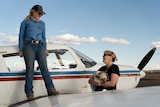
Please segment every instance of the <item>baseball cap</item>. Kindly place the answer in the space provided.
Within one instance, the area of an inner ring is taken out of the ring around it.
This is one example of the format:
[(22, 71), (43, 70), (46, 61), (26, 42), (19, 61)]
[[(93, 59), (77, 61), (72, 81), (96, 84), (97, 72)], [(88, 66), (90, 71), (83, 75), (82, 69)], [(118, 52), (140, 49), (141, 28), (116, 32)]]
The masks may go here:
[(32, 9), (37, 11), (38, 13), (45, 14), (44, 10), (43, 12), (43, 7), (40, 5), (34, 5), (32, 8)]

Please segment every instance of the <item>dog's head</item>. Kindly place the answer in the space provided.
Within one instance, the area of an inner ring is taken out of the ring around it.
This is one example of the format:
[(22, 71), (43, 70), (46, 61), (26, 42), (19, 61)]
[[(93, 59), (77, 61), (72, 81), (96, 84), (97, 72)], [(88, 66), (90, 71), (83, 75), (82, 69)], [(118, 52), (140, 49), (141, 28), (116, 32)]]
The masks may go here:
[(102, 71), (97, 71), (91, 76), (91, 80), (92, 79), (99, 84), (105, 83), (108, 79), (108, 74)]

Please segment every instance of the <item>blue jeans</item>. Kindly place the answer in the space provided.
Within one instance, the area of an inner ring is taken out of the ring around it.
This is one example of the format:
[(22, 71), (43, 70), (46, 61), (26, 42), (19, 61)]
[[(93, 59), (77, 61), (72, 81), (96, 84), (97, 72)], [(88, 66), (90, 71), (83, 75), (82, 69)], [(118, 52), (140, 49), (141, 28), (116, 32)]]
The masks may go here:
[(49, 92), (50, 90), (55, 88), (49, 73), (47, 65), (46, 52), (46, 51), (43, 45), (41, 44), (36, 44), (28, 43), (23, 49), (23, 53), (26, 66), (26, 74), (25, 87), (25, 91), (26, 95), (33, 94), (33, 82), (34, 66), (35, 61), (36, 59), (39, 65), (40, 71), (41, 69), (42, 76), (44, 80), (47, 91)]

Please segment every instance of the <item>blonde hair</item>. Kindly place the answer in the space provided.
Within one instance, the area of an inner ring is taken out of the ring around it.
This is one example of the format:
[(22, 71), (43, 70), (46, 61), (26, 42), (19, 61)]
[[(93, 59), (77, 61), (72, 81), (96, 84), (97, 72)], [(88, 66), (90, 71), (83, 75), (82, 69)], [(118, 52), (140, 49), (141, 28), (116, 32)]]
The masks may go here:
[(26, 20), (30, 19), (33, 14), (35, 11), (34, 9), (30, 9), (29, 15), (25, 17), (24, 21), (25, 20)]
[(113, 51), (107, 50), (104, 51), (104, 56), (107, 55), (112, 56), (112, 61), (114, 62), (118, 60), (116, 55)]

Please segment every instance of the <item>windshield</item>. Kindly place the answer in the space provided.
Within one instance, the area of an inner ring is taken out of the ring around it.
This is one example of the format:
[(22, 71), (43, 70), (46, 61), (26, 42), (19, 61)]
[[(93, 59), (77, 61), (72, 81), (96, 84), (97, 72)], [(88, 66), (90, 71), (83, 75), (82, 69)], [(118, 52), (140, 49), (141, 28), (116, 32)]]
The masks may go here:
[(80, 52), (72, 48), (78, 56), (82, 62), (85, 66), (87, 68), (91, 67), (97, 64), (96, 62), (87, 56)]

